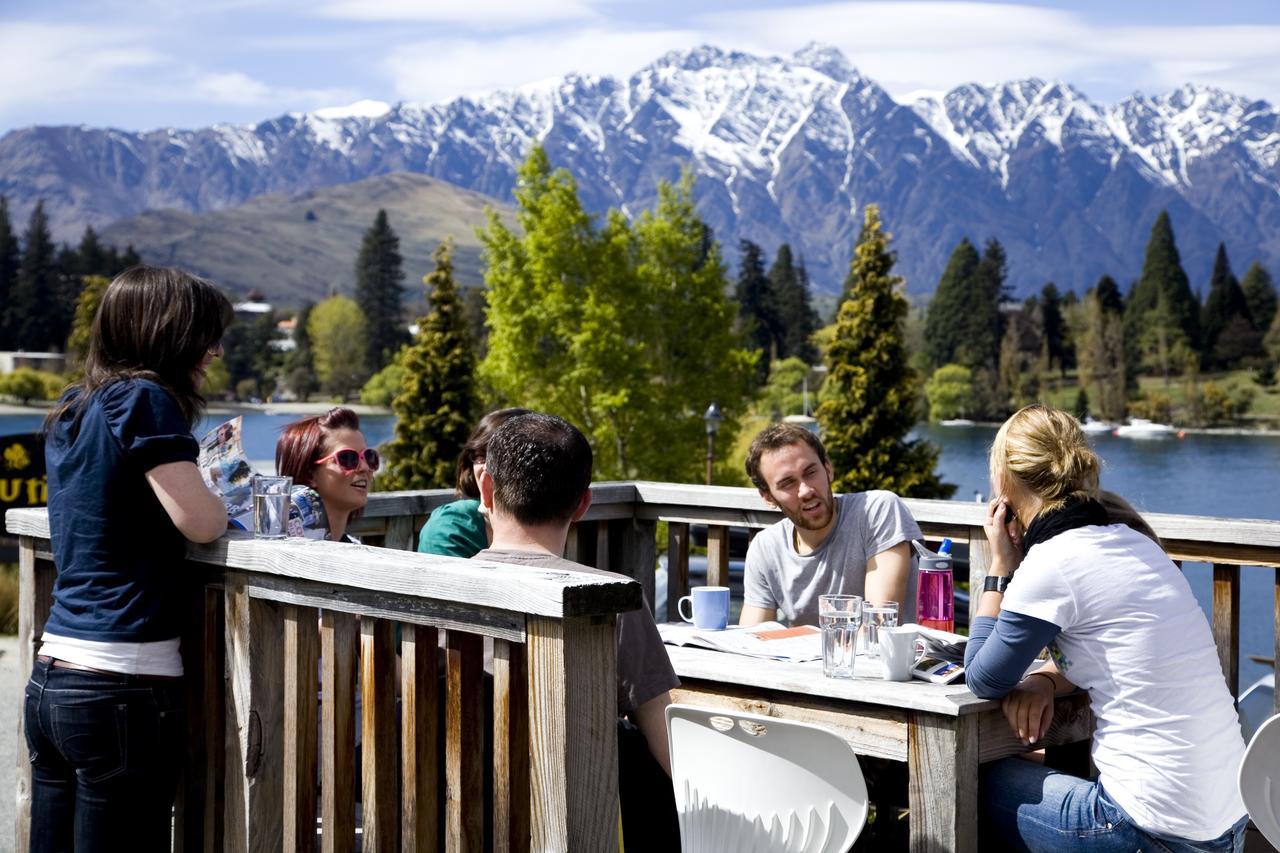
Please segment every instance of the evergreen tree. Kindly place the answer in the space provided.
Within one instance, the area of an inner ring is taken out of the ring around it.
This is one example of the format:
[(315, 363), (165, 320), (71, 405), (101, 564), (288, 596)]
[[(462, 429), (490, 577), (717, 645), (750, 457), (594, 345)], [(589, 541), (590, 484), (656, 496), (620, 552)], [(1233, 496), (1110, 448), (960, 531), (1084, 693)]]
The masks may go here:
[(968, 349), (967, 335), (969, 328), (966, 316), (972, 309), (973, 293), (973, 280), (980, 262), (979, 255), (971, 242), (965, 237), (955, 247), (927, 309), (925, 329), (925, 346), (930, 364), (935, 368), (954, 362), (970, 366), (969, 361), (962, 361), (958, 356), (962, 348)]
[(1125, 338), (1132, 343), (1144, 366), (1167, 377), (1171, 366), (1183, 363), (1182, 350), (1200, 351), (1199, 305), (1181, 263), (1170, 219), (1166, 211), (1162, 211), (1153, 225), (1147, 245), (1142, 273), (1130, 293), (1125, 310)]
[(701, 480), (703, 433), (702, 413), (713, 398), (727, 415), (720, 432), (722, 441), (731, 441), (736, 416), (746, 408), (755, 360), (735, 331), (725, 272), (716, 243), (707, 244), (705, 225), (696, 217), (691, 200), (692, 178), (686, 174), (678, 188), (660, 183), (657, 210), (640, 215), (634, 227), (618, 211), (611, 211), (600, 228), (583, 209), (572, 176), (565, 170), (552, 171), (544, 149), (536, 147), (520, 170), (517, 192), (519, 235), (492, 213), (482, 237), (487, 264), (489, 347), (479, 373), (496, 392), (498, 404), (518, 404), (557, 414), (581, 426), (595, 452), (596, 475), (602, 479), (640, 477), (695, 482)]
[(738, 278), (735, 287), (739, 326), (750, 347), (762, 353), (757, 364), (761, 378), (769, 374), (773, 357), (773, 331), (777, 323), (770, 297), (769, 280), (765, 274), (763, 254), (760, 246), (744, 238), (739, 244), (741, 255)]
[(86, 356), (94, 321), (102, 298), (111, 280), (102, 275), (87, 275), (83, 278), (82, 287), (76, 305), (74, 320), (67, 341), (66, 350), (73, 373), (78, 376)]
[(896, 258), (889, 248), (890, 235), (882, 231), (878, 206), (869, 203), (854, 255), (851, 294), (839, 309), (835, 332), (826, 354), (828, 374), (817, 415), (823, 429), (824, 442), (836, 475), (835, 488), (842, 492), (883, 489), (914, 497), (949, 497), (956, 487), (941, 482), (935, 471), (939, 450), (924, 441), (905, 438), (917, 421), (917, 380), (905, 353), (903, 326), (909, 305), (901, 292), (902, 278), (891, 273)]
[(796, 356), (808, 362), (817, 356), (810, 339), (818, 324), (816, 313), (810, 305), (807, 287), (807, 273), (802, 279), (802, 267), (795, 264), (791, 247), (784, 243), (779, 248), (768, 275), (769, 289), (777, 321), (775, 333), (775, 347), (777, 358)]
[(1270, 326), (1277, 311), (1277, 292), (1270, 273), (1256, 260), (1246, 272), (1241, 282), (1241, 286), (1248, 309), (1257, 330), (1264, 333)]
[(367, 348), (365, 366), (369, 374), (375, 373), (383, 368), (408, 340), (402, 316), (403, 279), (402, 258), (399, 249), (399, 238), (391, 227), (385, 210), (379, 209), (373, 224), (364, 235), (356, 266), (356, 280), (355, 299), (367, 322)]
[(1219, 243), (1208, 292), (1202, 315), (1202, 329), (1204, 344), (1202, 364), (1208, 369), (1231, 369), (1237, 367), (1244, 358), (1255, 354), (1261, 347), (1261, 334), (1256, 330), (1242, 289), (1231, 269), (1224, 243)]
[(402, 352), (398, 362), (403, 369), (400, 392), (391, 403), (396, 419), (395, 439), (386, 447), (387, 470), (379, 479), (379, 488), (391, 490), (439, 488), (453, 486), (456, 462), (469, 434), (479, 406), (474, 384), (475, 361), (462, 304), (453, 280), (452, 243), (446, 240), (434, 252), (435, 270), (424, 277), (429, 310), (419, 321), (417, 337)]
[(1041, 290), (1038, 302), (1038, 313), (1050, 369), (1057, 369), (1062, 377), (1066, 377), (1068, 368), (1074, 364), (1074, 353), (1068, 354), (1072, 344), (1066, 333), (1064, 317), (1062, 311), (1062, 301), (1054, 282), (1047, 282)]
[(336, 295), (324, 300), (315, 306), (308, 319), (307, 330), (313, 351), (317, 378), (325, 390), (343, 401), (360, 388), (367, 376), (362, 356), (367, 352), (366, 321), (357, 304), (346, 296)]
[[(52, 240), (42, 202), (38, 202), (31, 215), (23, 241), (24, 245), (16, 281), (11, 288), (8, 306), (8, 323), (15, 348), (30, 351), (44, 351), (52, 348), (52, 317), (54, 306), (50, 298), (57, 288), (56, 250)], [(61, 347), (62, 339), (56, 344)]]
[(1008, 411), (1012, 412), (1038, 399), (1043, 373), (1047, 371), (1047, 351), (1044, 345), (1044, 338), (1033, 313), (1037, 303), (1033, 297), (1020, 310), (1009, 313), (1004, 324), (1006, 333), (1002, 336), (998, 364), (998, 397)]
[(13, 230), (8, 207), (7, 197), (0, 195), (0, 350), (11, 350), (16, 348), (11, 339), (11, 332), (8, 316), (12, 290), (16, 285), (20, 261), (19, 245), (17, 237)]
[(303, 304), (296, 317), (293, 335), (295, 347), (285, 358), (284, 370), (287, 384), (297, 398), (304, 402), (317, 390), (318, 384), (315, 371), (314, 356), (308, 326), (311, 313), (316, 305), (309, 301)]
[(115, 251), (104, 246), (92, 226), (86, 226), (76, 253), (74, 273), (81, 276), (92, 275), (111, 277), (123, 270), (118, 267), (119, 261)]
[(56, 259), (53, 279), (55, 286), (49, 300), (50, 307), (49, 330), (50, 347), (55, 349), (64, 346), (71, 330), (82, 285), (83, 276), (80, 271), (80, 260), (78, 252), (65, 243), (59, 249)]
[(1088, 397), (1097, 413), (1105, 420), (1119, 420), (1125, 416), (1129, 384), (1127, 370), (1123, 306), (1118, 287), (1112, 278), (1104, 275), (1095, 287), (1087, 293), (1083, 303), (1083, 327), (1078, 335), (1076, 350), (1081, 389), (1088, 388)]

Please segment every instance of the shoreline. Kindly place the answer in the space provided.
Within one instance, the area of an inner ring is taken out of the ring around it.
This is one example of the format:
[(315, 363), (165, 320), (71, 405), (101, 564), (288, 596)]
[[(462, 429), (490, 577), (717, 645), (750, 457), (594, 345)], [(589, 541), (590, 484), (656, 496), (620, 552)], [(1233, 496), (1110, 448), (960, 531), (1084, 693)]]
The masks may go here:
[[(330, 401), (298, 401), (274, 403), (249, 403), (214, 401), (207, 406), (206, 416), (231, 416), (243, 414), (288, 415), (313, 415), (325, 413), (338, 404), (351, 409), (361, 416), (372, 415), (392, 415), (390, 407), (370, 406), (359, 403), (347, 403), (337, 404)], [(49, 402), (37, 402), (25, 405), (0, 401), (0, 416), (29, 415), (44, 415), (53, 405)]]

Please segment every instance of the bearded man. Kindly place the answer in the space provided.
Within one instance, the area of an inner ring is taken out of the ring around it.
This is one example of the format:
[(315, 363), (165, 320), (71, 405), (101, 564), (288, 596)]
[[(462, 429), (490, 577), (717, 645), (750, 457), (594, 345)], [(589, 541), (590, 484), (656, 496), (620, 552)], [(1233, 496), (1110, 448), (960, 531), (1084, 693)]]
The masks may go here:
[(900, 498), (889, 491), (874, 491), (836, 495), (832, 491), (833, 470), (819, 437), (804, 427), (783, 423), (767, 427), (753, 439), (746, 462), (746, 472), (764, 500), (781, 511), (785, 518), (755, 537), (746, 556), (741, 626), (782, 618), (791, 624), (817, 624), (820, 594), (859, 594), (869, 601), (899, 603), (899, 624), (915, 621), (916, 578), (910, 540), (923, 538), (919, 527)]

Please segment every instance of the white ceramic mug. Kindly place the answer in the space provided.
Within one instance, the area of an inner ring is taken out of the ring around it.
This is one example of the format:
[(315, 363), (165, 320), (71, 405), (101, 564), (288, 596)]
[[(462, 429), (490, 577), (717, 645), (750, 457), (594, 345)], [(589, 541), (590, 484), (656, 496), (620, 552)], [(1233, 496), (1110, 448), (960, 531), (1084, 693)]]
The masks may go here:
[(901, 626), (899, 627), (882, 627), (879, 631), (880, 658), (884, 669), (884, 679), (892, 681), (908, 681), (911, 677), (911, 669), (917, 658), (918, 632), (914, 626)]

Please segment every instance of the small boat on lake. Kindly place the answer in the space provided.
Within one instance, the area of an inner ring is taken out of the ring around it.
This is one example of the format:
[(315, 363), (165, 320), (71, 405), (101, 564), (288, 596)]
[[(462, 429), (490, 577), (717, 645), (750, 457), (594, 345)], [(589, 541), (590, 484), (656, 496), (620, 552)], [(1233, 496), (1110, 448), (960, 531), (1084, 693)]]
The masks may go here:
[(966, 418), (953, 418), (951, 419), (944, 419), (937, 422), (942, 426), (963, 426), (967, 427), (976, 425), (974, 421)]
[(1162, 438), (1172, 436), (1177, 433), (1177, 429), (1171, 425), (1158, 423), (1142, 418), (1131, 418), (1129, 424), (1118, 426), (1114, 431), (1115, 436), (1135, 438)]
[(1082, 431), (1088, 434), (1093, 434), (1110, 433), (1117, 429), (1117, 425), (1113, 423), (1096, 419), (1090, 416), (1085, 419), (1081, 426)]

